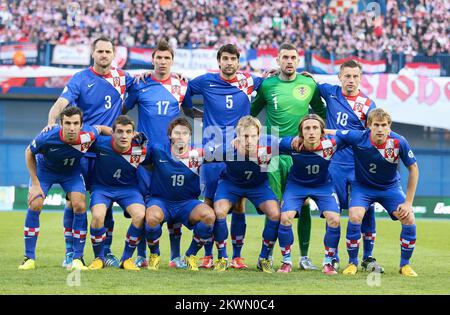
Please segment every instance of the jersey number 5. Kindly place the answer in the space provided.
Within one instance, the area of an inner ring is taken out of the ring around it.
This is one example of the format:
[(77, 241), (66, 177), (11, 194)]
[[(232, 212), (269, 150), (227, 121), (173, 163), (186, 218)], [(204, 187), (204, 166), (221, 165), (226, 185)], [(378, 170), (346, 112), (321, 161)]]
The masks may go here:
[(233, 108), (233, 96), (231, 95), (226, 95), (226, 108), (230, 109)]

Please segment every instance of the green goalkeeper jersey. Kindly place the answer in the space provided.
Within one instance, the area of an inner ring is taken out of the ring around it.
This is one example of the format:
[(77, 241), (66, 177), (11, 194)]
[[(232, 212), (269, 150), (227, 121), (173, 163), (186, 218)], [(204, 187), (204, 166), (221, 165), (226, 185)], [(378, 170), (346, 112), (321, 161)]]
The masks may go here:
[(298, 124), (301, 119), (308, 114), (310, 105), (314, 112), (325, 119), (326, 112), (316, 84), (312, 78), (297, 74), (296, 78), (291, 81), (283, 81), (277, 76), (272, 77), (265, 79), (259, 89), (256, 97), (253, 101), (251, 107), (251, 115), (257, 116), (266, 105), (266, 125), (270, 134), (272, 126), (279, 127), (279, 136), (295, 136), (298, 132)]

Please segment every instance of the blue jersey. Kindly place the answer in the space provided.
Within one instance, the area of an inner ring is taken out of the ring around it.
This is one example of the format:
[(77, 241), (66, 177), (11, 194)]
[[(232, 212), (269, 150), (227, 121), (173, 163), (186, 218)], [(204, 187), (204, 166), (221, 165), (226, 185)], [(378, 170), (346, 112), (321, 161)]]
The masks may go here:
[(280, 152), (284, 154), (288, 154), (292, 156), (293, 164), (288, 175), (288, 179), (300, 185), (307, 186), (319, 186), (331, 181), (328, 169), (330, 164), (331, 160), (339, 150), (346, 147), (346, 143), (338, 138), (329, 137), (321, 139), (320, 143), (314, 150), (309, 151), (304, 148), (299, 152), (296, 151), (291, 148), (291, 144), (293, 137), (283, 137), (280, 143)]
[(138, 182), (136, 172), (137, 167), (141, 164), (147, 163), (147, 150), (145, 144), (141, 145), (137, 144), (133, 139), (132, 146), (127, 152), (121, 153), (117, 151), (113, 148), (113, 138), (110, 136), (100, 136), (90, 150), (96, 153), (96, 161), (94, 169), (94, 174), (92, 186), (94, 191), (98, 186), (112, 188), (129, 188), (138, 187)]
[(30, 147), (31, 152), (36, 155), (37, 163), (38, 167), (51, 171), (61, 173), (70, 173), (76, 169), (80, 169), (80, 160), (96, 139), (99, 134), (97, 129), (88, 125), (84, 125), (75, 144), (69, 144), (63, 141), (62, 136), (62, 130), (60, 126), (54, 128), (48, 132), (42, 132), (31, 142)]
[[(328, 129), (343, 130), (360, 130), (362, 131), (366, 129), (366, 121), (369, 113), (376, 107), (375, 103), (361, 92), (355, 96), (347, 96), (342, 93), (342, 87), (337, 85), (332, 85), (324, 83), (326, 84), (318, 84), (321, 97), (327, 102), (326, 125)], [(353, 150), (349, 147), (336, 153), (335, 157), (333, 159), (333, 163), (346, 164), (353, 164)]]
[(86, 124), (93, 125), (102, 125), (111, 126), (115, 120), (121, 113), (125, 92), (133, 84), (133, 78), (127, 73), (119, 69), (111, 68), (111, 72), (106, 75), (101, 75), (97, 73), (91, 67), (75, 74), (70, 80), (60, 96), (68, 100), (70, 104), (79, 107), (83, 112), (83, 119)]
[[(202, 94), (204, 101), (204, 112), (203, 125), (204, 129), (203, 140), (204, 145), (208, 140), (215, 139), (215, 143), (225, 143), (227, 136), (230, 141), (234, 136), (234, 129), (240, 118), (250, 114), (251, 95), (262, 83), (263, 79), (246, 73), (238, 72), (235, 78), (229, 81), (222, 79), (219, 73), (208, 73), (195, 78), (188, 83), (188, 91), (190, 95)], [(219, 128), (222, 133), (223, 140), (213, 131), (214, 127)]]
[(138, 125), (137, 130), (144, 133), (151, 143), (164, 141), (168, 143), (167, 130), (170, 122), (179, 115), (181, 106), (190, 106), (191, 104), (186, 105), (185, 98), (187, 87), (187, 83), (172, 76), (164, 81), (160, 81), (150, 78), (145, 82), (141, 82), (131, 87), (126, 98), (125, 107), (130, 110), (137, 104), (138, 106)]
[(416, 162), (414, 155), (408, 143), (405, 138), (393, 132), (391, 132), (384, 144), (378, 145), (371, 141), (371, 133), (369, 129), (365, 131), (338, 131), (335, 136), (351, 146), (354, 152), (355, 172), (355, 177), (358, 182), (371, 187), (386, 190), (400, 185), (400, 176), (398, 170), (398, 165), (400, 158), (406, 167), (408, 167)]
[(200, 190), (199, 169), (203, 162), (203, 150), (199, 149), (191, 149), (182, 157), (178, 158), (172, 155), (170, 144), (152, 144), (149, 149), (150, 157), (153, 167), (150, 189), (152, 196), (160, 197), (166, 200), (173, 201), (179, 201), (191, 199), (197, 199), (200, 194)]

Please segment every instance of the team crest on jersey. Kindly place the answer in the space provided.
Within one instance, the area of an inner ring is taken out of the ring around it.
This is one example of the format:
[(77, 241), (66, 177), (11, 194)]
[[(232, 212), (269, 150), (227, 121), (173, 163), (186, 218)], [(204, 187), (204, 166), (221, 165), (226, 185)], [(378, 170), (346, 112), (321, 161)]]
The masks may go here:
[(398, 139), (388, 138), (385, 144), (377, 146), (376, 147), (379, 152), (386, 161), (390, 163), (398, 163), (399, 161), (399, 141)]
[(191, 149), (187, 154), (179, 159), (180, 161), (194, 173), (199, 176), (199, 169), (200, 167), (203, 163), (204, 158), (204, 154), (203, 150), (199, 149)]
[(269, 166), (271, 159), (272, 156), (271, 151), (271, 147), (269, 146), (265, 146), (267, 147), (259, 147), (258, 150), (258, 158), (257, 163), (261, 168), (263, 170), (267, 170)]
[(132, 146), (131, 150), (124, 154), (122, 154), (122, 157), (130, 163), (133, 167), (137, 168), (140, 164), (140, 163), (144, 161), (147, 153), (146, 148), (144, 145), (140, 146), (135, 145), (137, 146)]
[(323, 140), (322, 140), (320, 145), (318, 146), (314, 152), (316, 154), (320, 156), (326, 160), (329, 161), (337, 150), (337, 145), (335, 140), (333, 139), (325, 139)]
[(171, 94), (181, 94), (181, 87), (178, 85), (172, 85), (171, 88)]
[(77, 150), (83, 153), (87, 152), (92, 144), (95, 140), (95, 136), (93, 133), (89, 132), (81, 132), (78, 141), (79, 142), (75, 144), (71, 144), (72, 147)]
[(367, 117), (367, 114), (369, 110), (371, 102), (369, 98), (358, 95), (355, 100), (351, 100), (347, 99), (348, 104), (350, 105), (354, 113), (358, 118), (363, 125), (365, 125)]
[(118, 77), (113, 77), (113, 83), (114, 87), (116, 87), (120, 85), (120, 78)]

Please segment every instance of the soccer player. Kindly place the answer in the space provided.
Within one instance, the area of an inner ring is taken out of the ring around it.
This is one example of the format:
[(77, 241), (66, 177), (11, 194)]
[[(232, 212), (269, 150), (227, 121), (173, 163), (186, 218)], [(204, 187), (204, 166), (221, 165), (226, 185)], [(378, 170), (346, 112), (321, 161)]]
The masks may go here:
[[(60, 112), (69, 104), (77, 106), (83, 110), (85, 123), (91, 125), (105, 125), (111, 127), (114, 121), (121, 113), (125, 92), (129, 89), (133, 82), (133, 78), (127, 73), (120, 69), (112, 67), (111, 64), (115, 56), (115, 48), (112, 41), (108, 38), (103, 36), (94, 40), (92, 47), (92, 57), (94, 62), (92, 66), (75, 74), (70, 80), (57, 100), (50, 110), (48, 120), (48, 126), (53, 125)], [(64, 212), (64, 220), (66, 251), (66, 255), (63, 266), (71, 263), (73, 252), (73, 237), (71, 231), (73, 216), (71, 202), (67, 202)], [(111, 252), (110, 248), (112, 241), (112, 237), (114, 226), (114, 222), (111, 209), (108, 209), (107, 215), (105, 221), (105, 226), (107, 229), (107, 236), (105, 244), (106, 264), (112, 266), (119, 267), (119, 260)], [(88, 152), (82, 160), (82, 171), (87, 191), (91, 190), (93, 172), (95, 161), (95, 154)]]
[[(417, 277), (417, 275), (409, 264), (416, 242), (416, 230), (415, 219), (412, 206), (417, 185), (419, 174), (417, 163), (409, 144), (405, 138), (391, 131), (391, 116), (384, 109), (378, 108), (371, 111), (367, 120), (368, 130), (363, 131), (347, 130), (331, 131), (331, 134), (336, 133), (336, 137), (352, 147), (355, 161), (355, 179), (351, 187), (351, 197), (349, 203), (349, 222), (347, 228), (347, 249), (349, 256), (349, 264), (342, 272), (346, 275), (353, 275), (357, 273), (359, 245), (361, 236), (361, 224), (365, 213), (371, 204), (378, 202), (385, 208), (393, 220), (399, 220), (401, 224), (400, 245), (401, 250), (400, 273), (405, 276)], [(400, 159), (407, 168), (409, 173), (406, 197), (400, 184), (400, 176), (398, 170)]]
[(290, 171), (285, 191), (283, 195), (283, 202), (281, 210), (281, 220), (278, 235), (279, 241), (283, 256), (283, 263), (278, 272), (287, 273), (292, 272), (291, 246), (293, 242), (292, 221), (297, 213), (301, 208), (306, 198), (311, 198), (316, 202), (319, 208), (321, 217), (326, 219), (327, 227), (324, 239), (325, 255), (322, 272), (328, 275), (336, 275), (337, 272), (332, 264), (332, 260), (337, 250), (340, 237), (340, 211), (337, 196), (329, 174), (329, 168), (330, 162), (335, 153), (346, 145), (338, 139), (324, 137), (325, 122), (317, 114), (309, 114), (301, 120), (298, 129), (299, 136), (303, 141), (299, 151), (291, 148), (293, 137), (284, 137), (280, 143), (280, 151), (292, 155), (293, 165)]
[[(328, 129), (345, 130), (365, 130), (367, 118), (371, 110), (376, 107), (375, 103), (359, 90), (362, 76), (362, 68), (361, 64), (353, 60), (349, 60), (341, 65), (338, 76), (341, 86), (323, 83), (318, 85), (321, 97), (323, 97), (327, 104), (326, 109), (326, 125)], [(350, 184), (354, 179), (354, 162), (352, 149), (349, 147), (337, 152), (331, 163), (330, 171), (340, 203), (341, 209), (348, 209), (349, 192)], [(378, 263), (373, 256), (373, 251), (376, 234), (376, 228), (374, 206), (371, 205), (365, 215), (362, 222), (361, 228), (363, 240), (363, 259), (361, 265), (364, 270), (382, 272), (385, 270)], [(338, 266), (339, 256), (336, 254), (333, 264), (337, 270)]]
[[(149, 152), (153, 167), (152, 178), (150, 184), (150, 197), (146, 199), (146, 239), (151, 253), (149, 258), (148, 269), (153, 270), (158, 270), (160, 261), (159, 239), (162, 233), (161, 225), (167, 221), (180, 222), (189, 229), (193, 230), (193, 239), (185, 255), (184, 260), (189, 270), (198, 271), (198, 259), (196, 255), (206, 241), (211, 240), (215, 218), (213, 209), (206, 204), (198, 200), (200, 193), (199, 169), (203, 162), (203, 150), (192, 148), (190, 144), (191, 140), (192, 128), (188, 121), (184, 118), (177, 118), (169, 124), (167, 132), (170, 143), (163, 144), (159, 143), (150, 145)], [(148, 190), (148, 183), (139, 183), (145, 186), (144, 190)]]
[(215, 154), (211, 157), (207, 155), (207, 160), (225, 159), (225, 169), (221, 176), (214, 199), (214, 209), (216, 216), (214, 227), (214, 237), (218, 251), (218, 259), (214, 265), (215, 270), (224, 272), (228, 267), (228, 258), (226, 248), (226, 241), (228, 237), (228, 229), (226, 219), (227, 215), (232, 207), (239, 199), (244, 197), (249, 199), (257, 209), (259, 214), (265, 214), (267, 218), (262, 235), (263, 239), (262, 246), (257, 264), (258, 269), (268, 273), (273, 272), (272, 265), (269, 255), (277, 238), (280, 214), (277, 198), (270, 187), (268, 182), (267, 169), (271, 158), (273, 145), (259, 145), (262, 126), (257, 118), (248, 115), (241, 118), (236, 126), (237, 136), (234, 144), (235, 149), (231, 150), (227, 149)]
[[(152, 53), (152, 62), (154, 66), (154, 70), (149, 78), (131, 86), (127, 96), (123, 112), (124, 113), (138, 105), (138, 125), (137, 130), (144, 133), (152, 144), (160, 143), (163, 144), (169, 143), (169, 139), (166, 134), (168, 126), (172, 120), (180, 115), (180, 109), (185, 106), (186, 102), (184, 102), (187, 88), (187, 82), (179, 79), (177, 74), (171, 73), (171, 68), (173, 64), (174, 54), (173, 50), (166, 41), (159, 41), (156, 48)], [(173, 224), (169, 221), (167, 225), (169, 230), (171, 249), (171, 259), (169, 265), (170, 267), (185, 268), (184, 262), (180, 256), (181, 223)], [(135, 261), (138, 267), (147, 267), (148, 265), (146, 258), (146, 246), (145, 242), (141, 242), (138, 247), (138, 255)], [(138, 176), (147, 177), (147, 181), (151, 178), (151, 174), (139, 167), (138, 172)]]
[(25, 261), (19, 266), (19, 270), (26, 270), (35, 269), (35, 251), (40, 224), (39, 219), (40, 214), (46, 194), (54, 183), (60, 184), (71, 200), (74, 212), (74, 219), (70, 229), (74, 236), (73, 243), (73, 260), (68, 268), (82, 270), (87, 270), (83, 260), (84, 247), (87, 229), (87, 220), (85, 200), (85, 188), (81, 173), (80, 160), (95, 140), (100, 132), (107, 134), (109, 128), (104, 126), (91, 127), (83, 124), (83, 118), (82, 111), (75, 107), (68, 107), (60, 113), (60, 125), (49, 132), (41, 132), (27, 148), (25, 153), (26, 163), (30, 176), (30, 185), (28, 195), (28, 203), (29, 207), (26, 218), (24, 230), (25, 248)]
[[(234, 139), (235, 133), (234, 129), (241, 117), (250, 114), (250, 101), (253, 91), (258, 89), (263, 79), (246, 73), (238, 72), (240, 54), (236, 46), (231, 44), (225, 44), (217, 51), (217, 60), (220, 69), (220, 73), (208, 73), (195, 78), (188, 83), (188, 101), (191, 95), (200, 94), (204, 97), (203, 144), (221, 145)], [(244, 204), (240, 200), (233, 208), (231, 224), (231, 235), (233, 246), (233, 259), (230, 266), (239, 269), (248, 268), (241, 256), (241, 251), (246, 228), (244, 209)], [(205, 187), (205, 203), (212, 207), (219, 177), (225, 166), (223, 163), (208, 163), (201, 169)], [(201, 268), (213, 268), (212, 242), (208, 242), (205, 246), (205, 256), (202, 260)]]
[[(278, 76), (274, 76), (265, 80), (252, 103), (251, 112), (252, 116), (257, 116), (263, 108), (266, 108), (266, 124), (269, 131), (277, 127), (280, 137), (293, 136), (297, 135), (298, 122), (308, 114), (309, 105), (311, 105), (313, 111), (323, 118), (325, 118), (325, 110), (319, 94), (316, 83), (310, 78), (295, 73), (299, 63), (298, 54), (296, 47), (287, 43), (280, 45), (277, 61), (281, 71)], [(306, 202), (302, 209), (298, 222), (298, 230), (299, 246), (301, 255), (300, 264), (300, 268), (304, 270), (313, 270), (317, 269), (308, 257), (308, 252), (311, 233), (311, 219), (309, 202)], [(293, 162), (291, 156), (287, 155), (280, 155), (272, 159), (269, 175), (269, 183), (281, 203), (283, 191), (285, 190), (288, 174)]]
[(95, 258), (88, 268), (92, 270), (102, 269), (105, 265), (105, 258), (104, 245), (106, 237), (106, 229), (104, 225), (104, 221), (107, 210), (116, 201), (124, 211), (125, 216), (131, 217), (131, 223), (127, 232), (124, 250), (119, 267), (128, 270), (139, 270), (131, 258), (137, 245), (143, 236), (144, 232), (144, 225), (145, 209), (143, 197), (139, 189), (136, 168), (147, 161), (147, 154), (145, 137), (141, 135), (141, 141), (134, 140), (135, 124), (127, 115), (121, 115), (114, 122), (112, 128), (113, 132), (112, 136), (100, 136), (91, 148), (97, 155), (94, 171), (90, 208), (92, 213), (90, 232)]

